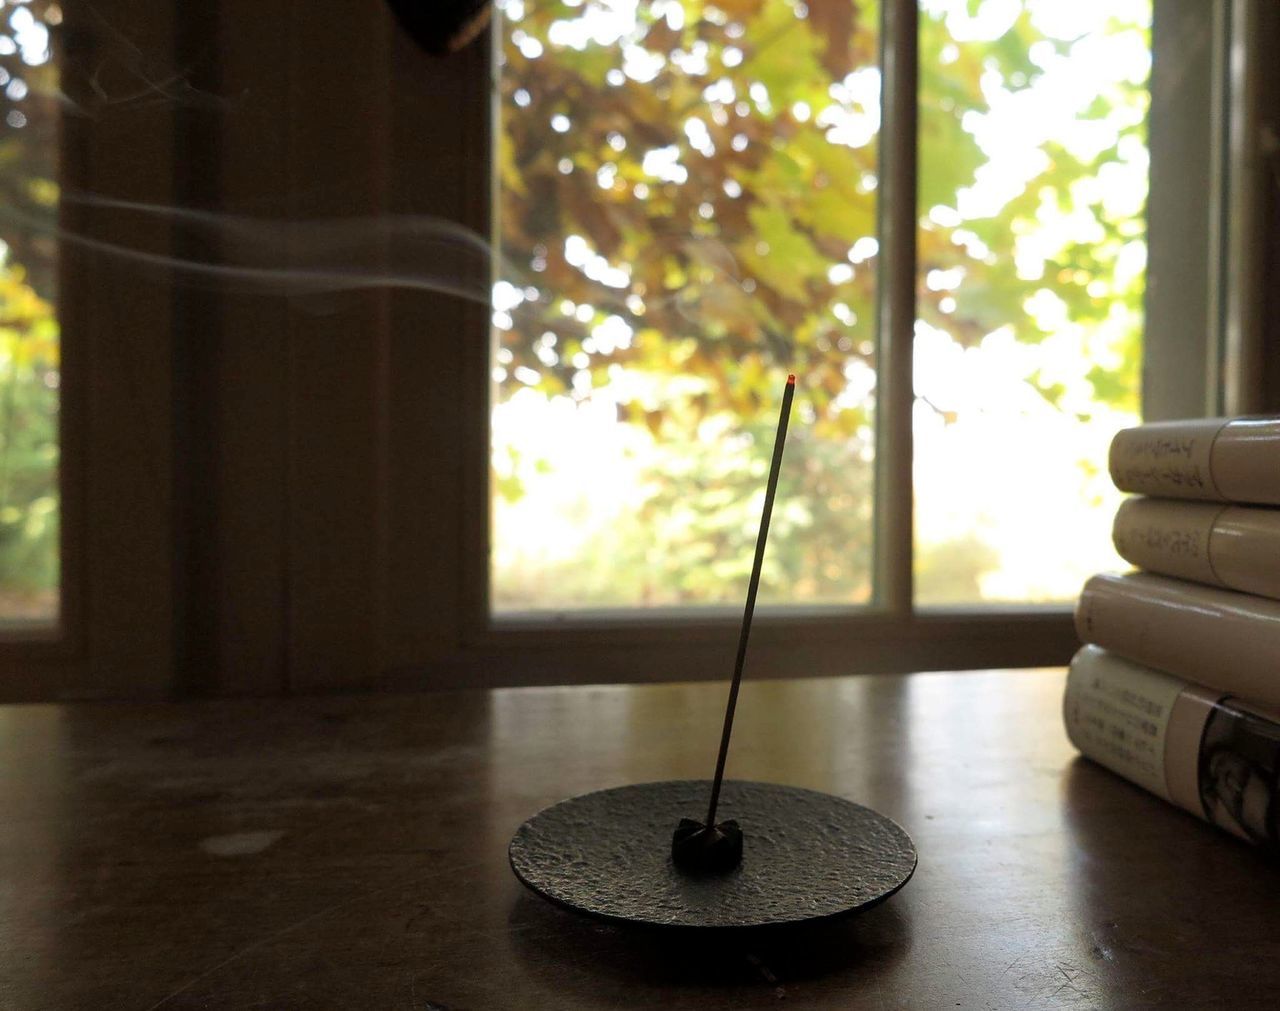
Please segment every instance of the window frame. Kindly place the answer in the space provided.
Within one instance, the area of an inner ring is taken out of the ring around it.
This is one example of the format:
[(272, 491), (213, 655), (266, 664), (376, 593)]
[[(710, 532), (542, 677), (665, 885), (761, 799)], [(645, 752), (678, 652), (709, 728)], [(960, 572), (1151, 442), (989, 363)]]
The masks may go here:
[[(726, 677), (741, 616), (737, 607), (629, 614), (492, 616), (488, 607), (490, 323), (486, 308), (447, 297), (400, 291), (365, 293), (330, 319), (285, 299), (255, 300), (147, 281), (148, 298), (120, 298), (138, 282), (117, 263), (68, 247), (62, 266), (63, 387), (62, 398), (63, 620), (54, 633), (0, 638), (0, 697), (13, 700), (714, 679)], [(302, 33), (272, 31), (257, 0), (157, 6), (145, 0), (117, 0), (112, 15), (135, 42), (198, 74), (198, 85), (217, 95), (239, 95), (250, 80), (266, 127), (249, 115), (213, 117), (182, 107), (154, 112), (124, 136), (90, 119), (67, 121), (63, 152), (66, 185), (150, 202), (243, 210), (261, 205), (264, 161), (283, 177), (290, 197), (275, 213), (323, 216), (359, 211), (439, 215), (491, 235), (494, 62), (484, 41), (443, 59), (427, 59), (381, 10), (370, 32), (351, 34), (350, 23), (369, 23), (368, 0), (337, 0)], [(760, 608), (752, 634), (751, 678), (1062, 664), (1076, 645), (1068, 607), (915, 608), (911, 588), (911, 346), (915, 276), (914, 130), (882, 133), (881, 369), (887, 385), (877, 425), (877, 596), (868, 607)], [(1156, 9), (1212, 21), (1216, 71), (1227, 82), (1210, 126), (1225, 138), (1210, 165), (1253, 181), (1255, 205), (1266, 196), (1264, 169), (1227, 142), (1254, 145), (1276, 74), (1262, 58), (1273, 23), (1227, 61), (1232, 19), (1273, 17), (1253, 0), (1161, 0)], [(1203, 414), (1227, 375), (1240, 374), (1239, 354), (1213, 371), (1224, 327), (1202, 313), (1208, 331), (1187, 315), (1147, 357), (1146, 379), (1202, 369), (1211, 383), (1162, 395), (1163, 416)], [(1205, 224), (1210, 292), (1231, 276), (1277, 277), (1275, 222), (1266, 216), (1268, 243), (1227, 241), (1244, 226), (1230, 212), (1240, 181)], [(882, 101), (899, 122), (916, 118), (915, 8), (912, 0), (885, 0)], [(112, 223), (112, 237), (143, 249), (182, 252), (181, 237), (158, 225), (121, 219)], [(1257, 311), (1239, 339), (1256, 353), (1280, 346), (1275, 325)], [(1262, 303), (1267, 284), (1237, 289), (1235, 306)], [(1262, 387), (1262, 408), (1279, 407), (1280, 385), (1272, 375)], [(64, 204), (62, 224), (75, 231), (93, 224)], [(1194, 359), (1163, 354), (1196, 339)], [(352, 126), (336, 140), (330, 128), (335, 116)], [(1259, 75), (1244, 89), (1239, 67)]]
[[(881, 7), (882, 124), (899, 123), (900, 129), (881, 129), (878, 214), (881, 271), (877, 327), (876, 490), (873, 598), (868, 605), (760, 607), (753, 628), (751, 664), (755, 676), (780, 677), (826, 672), (859, 673), (939, 669), (1052, 666), (1066, 663), (1077, 644), (1071, 606), (990, 604), (959, 607), (918, 606), (914, 601), (912, 500), (912, 350), (915, 317), (917, 209), (918, 6), (911, 0), (887, 0)], [(651, 677), (686, 679), (723, 676), (711, 658), (728, 650), (740, 622), (740, 612), (730, 607), (636, 612), (579, 611), (553, 615), (489, 615), (486, 598), (483, 616), (473, 619), (469, 646), (486, 654), (566, 652), (554, 680), (608, 679), (647, 680)], [(544, 683), (526, 667), (501, 665), (499, 675), (490, 660), (489, 670), (504, 684)], [(489, 558), (488, 528), (471, 541), (476, 557)], [(484, 586), (472, 588), (472, 601), (487, 593), (487, 571)]]
[[(882, 129), (879, 213), (882, 269), (877, 329), (879, 376), (877, 408), (875, 597), (866, 606), (760, 608), (753, 628), (752, 667), (757, 677), (1064, 664), (1077, 645), (1071, 605), (916, 606), (913, 597), (911, 386), (916, 271), (917, 179), (918, 8), (914, 0), (886, 0), (881, 9), (882, 124), (899, 123), (903, 129)], [(1159, 144), (1175, 149), (1205, 139), (1196, 169), (1213, 180), (1192, 263), (1179, 266), (1203, 276), (1196, 305), (1177, 284), (1168, 305), (1146, 305), (1160, 321), (1159, 339), (1144, 347), (1144, 404), (1152, 402), (1148, 417), (1188, 417), (1274, 408), (1277, 394), (1257, 382), (1242, 385), (1241, 376), (1262, 375), (1258, 363), (1276, 339), (1263, 333), (1257, 315), (1263, 288), (1259, 215), (1244, 212), (1258, 205), (1262, 174), (1253, 162), (1269, 85), (1259, 80), (1267, 66), (1264, 48), (1276, 19), (1255, 0), (1223, 0), (1208, 6), (1197, 0), (1155, 2), (1162, 43), (1206, 47), (1211, 57), (1189, 70), (1157, 55), (1152, 99), (1165, 113)], [(741, 615), (733, 608), (707, 608), (688, 613), (573, 612), (555, 616), (491, 616), (473, 623), (470, 645), (485, 652), (566, 654), (550, 680), (574, 681), (620, 670), (624, 679), (720, 677), (714, 651), (726, 651)], [(1219, 97), (1203, 123), (1174, 117), (1176, 94), (1198, 88)], [(542, 683), (538, 675), (517, 664), (494, 674), (505, 684)], [(1162, 213), (1183, 195), (1168, 185), (1151, 200)], [(477, 538), (472, 549), (488, 558), (488, 541)], [(1203, 381), (1185, 383), (1188, 368)], [(1207, 315), (1222, 304), (1221, 320)], [(488, 587), (472, 590), (475, 601)]]
[[(7, 701), (158, 696), (167, 692), (173, 625), (169, 593), (155, 591), (170, 584), (171, 485), (168, 479), (172, 411), (167, 334), (174, 304), (168, 293), (155, 290), (147, 301), (119, 300), (113, 267), (79, 247), (64, 245), (59, 254), (60, 387), (59, 392), (60, 603), (57, 621), (8, 626), (0, 631), (0, 697)], [(124, 137), (108, 137), (83, 117), (64, 117), (60, 127), (60, 184), (86, 192), (105, 191), (104, 179), (126, 183), (120, 195), (143, 194), (148, 199), (171, 199), (173, 135), (168, 129)], [(119, 17), (137, 25), (139, 43), (167, 52), (172, 44), (173, 12), (155, 9), (143, 0), (121, 0)], [(97, 58), (99, 37), (85, 26), (79, 10), (67, 10), (62, 31), (64, 47), (89, 64)], [(164, 238), (145, 226), (123, 224), (119, 239), (166, 250)], [(83, 212), (64, 203), (59, 210), (58, 226), (72, 232), (85, 231)], [(149, 390), (143, 413), (129, 411), (135, 381)], [(133, 335), (127, 344), (113, 340), (115, 332)]]

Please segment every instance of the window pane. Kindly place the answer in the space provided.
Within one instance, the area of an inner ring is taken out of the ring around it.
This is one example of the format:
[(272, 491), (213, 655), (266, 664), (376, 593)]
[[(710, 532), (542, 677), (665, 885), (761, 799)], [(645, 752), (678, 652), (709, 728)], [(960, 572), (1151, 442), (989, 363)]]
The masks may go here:
[(1122, 564), (1111, 548), (1110, 523), (1120, 496), (1111, 487), (1104, 462), (1111, 433), (1138, 420), (1147, 179), (1146, 119), (1150, 60), (1150, 0), (984, 0), (922, 0), (920, 24), (920, 202), (918, 312), (915, 343), (915, 410), (916, 596), (921, 604), (987, 601), (1065, 601), (1074, 597), (1087, 574)]
[(57, 251), (53, 235), (57, 214), (58, 79), (50, 29), (61, 22), (60, 6), (47, 0), (34, 0), (21, 6), (0, 7), (0, 181), (5, 212), (0, 218), (0, 620), (55, 620), (58, 612), (59, 563), (58, 426), (59, 332), (55, 315)]
[(774, 0), (657, 0), (652, 2), (510, 0), (502, 7), (498, 227), (502, 258), (494, 291), (493, 528), (492, 598), (496, 610), (741, 602), (744, 593), (785, 375), (798, 373), (798, 392), (761, 589), (764, 600), (861, 602), (870, 594), (876, 151), (879, 123), (878, 4)]

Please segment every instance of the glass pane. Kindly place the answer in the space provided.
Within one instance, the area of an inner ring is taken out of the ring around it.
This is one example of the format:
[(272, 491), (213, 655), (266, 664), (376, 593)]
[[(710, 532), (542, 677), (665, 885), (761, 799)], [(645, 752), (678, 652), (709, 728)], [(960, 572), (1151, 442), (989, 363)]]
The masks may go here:
[(494, 293), (493, 524), (492, 599), (495, 610), (742, 603), (785, 375), (798, 373), (798, 392), (761, 589), (762, 600), (862, 602), (869, 598), (873, 445), (876, 143), (879, 126), (878, 3), (843, 0), (653, 0), (508, 0), (502, 8), (497, 226), (502, 258)]
[(920, 27), (919, 315), (915, 340), (915, 439), (916, 597), (922, 605), (987, 601), (1068, 601), (1090, 573), (1121, 564), (1111, 547), (1110, 524), (1120, 497), (1108, 480), (1105, 463), (1110, 435), (1138, 420), (1147, 179), (1146, 121), (1150, 59), (1150, 0), (984, 0), (922, 0)]
[(59, 331), (54, 309), (56, 302), (57, 248), (54, 238), (58, 197), (58, 79), (50, 29), (62, 22), (59, 5), (44, 0), (0, 6), (0, 201), (5, 211), (0, 216), (0, 620), (56, 620), (59, 600), (58, 387)]

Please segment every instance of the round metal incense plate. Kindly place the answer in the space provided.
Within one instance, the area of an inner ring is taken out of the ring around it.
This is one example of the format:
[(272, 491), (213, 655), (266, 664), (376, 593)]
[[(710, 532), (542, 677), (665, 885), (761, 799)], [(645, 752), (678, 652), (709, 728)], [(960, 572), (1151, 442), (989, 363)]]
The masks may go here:
[(704, 817), (711, 784), (706, 781), (670, 781), (619, 787), (576, 797), (543, 810), (519, 828), (509, 847), (510, 862), (519, 880), (538, 894), (572, 910), (613, 921), (667, 927), (734, 928), (807, 923), (862, 911), (891, 896), (910, 879), (918, 858), (910, 837), (894, 821), (867, 808), (828, 794), (783, 785), (725, 781), (716, 820), (737, 819), (745, 835), (743, 860), (735, 870), (720, 875), (690, 876), (674, 868), (670, 855), (672, 833), (681, 817)]

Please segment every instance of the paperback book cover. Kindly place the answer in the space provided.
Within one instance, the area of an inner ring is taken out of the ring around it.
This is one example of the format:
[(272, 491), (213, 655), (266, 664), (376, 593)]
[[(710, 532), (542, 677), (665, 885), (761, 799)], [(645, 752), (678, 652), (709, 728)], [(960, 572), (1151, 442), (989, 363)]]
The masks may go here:
[(1090, 578), (1083, 589), (1074, 615), (1080, 641), (1101, 646), (1117, 654), (1207, 687), (1280, 708), (1280, 601), (1147, 573), (1105, 574)]
[(1123, 491), (1160, 497), (1280, 505), (1280, 418), (1254, 418), (1242, 417), (1155, 422), (1119, 431), (1112, 441), (1109, 454), (1109, 472), (1116, 487)]
[(1113, 540), (1118, 553), (1131, 564), (1148, 571), (1280, 600), (1280, 509), (1193, 502), (1138, 497), (1123, 502), (1113, 523)]
[(1069, 738), (1082, 754), (1166, 800), (1246, 840), (1280, 854), (1280, 720), (1276, 713), (1130, 661), (1092, 645), (1083, 647), (1071, 661), (1064, 701), (1064, 720)]

